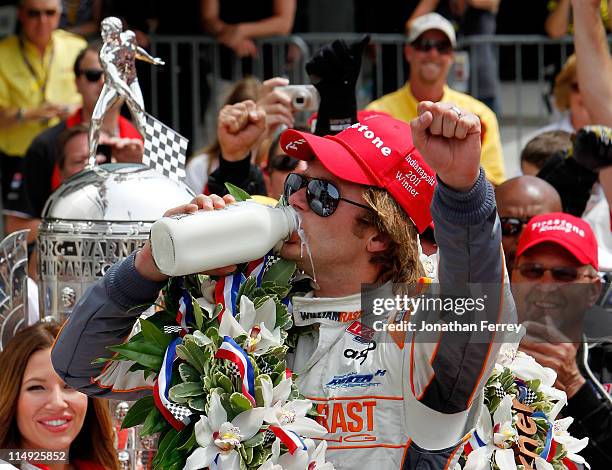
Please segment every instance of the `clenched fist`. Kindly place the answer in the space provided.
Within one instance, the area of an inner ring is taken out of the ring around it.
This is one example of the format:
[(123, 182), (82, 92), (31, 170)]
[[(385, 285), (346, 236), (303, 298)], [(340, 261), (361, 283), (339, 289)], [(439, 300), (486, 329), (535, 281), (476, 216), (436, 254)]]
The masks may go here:
[(419, 116), (410, 122), (414, 144), (426, 162), (446, 185), (458, 191), (469, 191), (478, 179), (480, 168), (481, 144), (481, 129), (480, 120), (475, 114), (464, 111), (449, 103), (435, 103), (428, 101), (419, 103), (418, 110)]

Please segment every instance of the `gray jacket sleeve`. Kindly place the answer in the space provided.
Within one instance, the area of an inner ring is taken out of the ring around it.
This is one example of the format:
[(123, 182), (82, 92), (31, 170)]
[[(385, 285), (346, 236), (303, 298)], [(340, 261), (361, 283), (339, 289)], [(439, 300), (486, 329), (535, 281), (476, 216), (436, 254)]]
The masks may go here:
[(74, 388), (89, 395), (131, 400), (136, 399), (150, 392), (152, 381), (145, 381), (143, 371), (128, 372), (129, 365), (116, 363), (92, 364), (95, 359), (113, 355), (106, 347), (123, 343), (130, 334), (136, 321), (143, 311), (156, 300), (159, 292), (165, 283), (153, 282), (142, 277), (134, 267), (135, 252), (126, 259), (112, 266), (103, 278), (88, 289), (64, 324), (52, 350), (52, 360), (55, 370), (62, 379)]
[[(481, 170), (477, 183), (468, 193), (456, 192), (440, 181), (436, 188), (431, 208), (435, 227), (435, 235), (439, 250), (438, 278), (443, 292), (455, 290), (462, 296), (471, 294), (474, 299), (483, 296), (475, 294), (474, 284), (486, 294), (487, 301), (484, 316), (477, 316), (473, 313), (459, 316), (453, 312), (445, 318), (449, 321), (457, 320), (475, 324), (479, 327), (483, 317), (491, 323), (504, 323), (515, 322), (516, 315), (507, 275), (501, 243), (501, 231), (495, 203), (494, 191)], [(501, 344), (508, 339), (504, 333), (478, 330), (478, 333), (442, 333), (437, 349), (429, 364), (433, 370), (432, 379), (417, 394), (419, 400), (430, 408), (446, 414), (457, 413), (467, 410), (482, 389), (492, 370)]]

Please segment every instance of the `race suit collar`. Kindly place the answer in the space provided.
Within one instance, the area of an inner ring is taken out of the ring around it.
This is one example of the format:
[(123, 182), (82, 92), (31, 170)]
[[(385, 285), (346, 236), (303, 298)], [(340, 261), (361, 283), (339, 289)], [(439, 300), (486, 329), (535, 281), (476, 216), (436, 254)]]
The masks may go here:
[[(293, 313), (293, 318), (295, 326), (304, 326), (316, 324), (324, 324), (337, 326), (360, 319), (362, 316), (362, 293), (360, 292), (348, 296), (333, 298), (323, 298), (314, 296), (314, 290), (305, 295), (300, 297), (296, 296), (292, 297)], [(374, 291), (367, 295), (384, 298), (392, 296), (392, 283), (385, 283)]]

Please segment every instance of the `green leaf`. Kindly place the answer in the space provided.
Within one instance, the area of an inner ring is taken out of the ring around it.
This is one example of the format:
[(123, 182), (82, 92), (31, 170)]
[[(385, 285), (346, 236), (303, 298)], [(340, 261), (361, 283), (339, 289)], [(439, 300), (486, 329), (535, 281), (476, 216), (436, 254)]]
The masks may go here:
[(178, 368), (181, 379), (185, 382), (196, 382), (200, 380), (200, 375), (196, 369), (190, 365), (186, 363), (180, 363)]
[(250, 448), (259, 446), (263, 444), (265, 440), (266, 431), (263, 432), (260, 432), (251, 438), (246, 441), (245, 440), (242, 444), (246, 447), (250, 447)]
[(241, 393), (236, 392), (231, 394), (230, 399), (230, 405), (232, 409), (237, 415), (252, 408), (252, 404), (246, 397), (246, 396)]
[(138, 433), (141, 437), (153, 434), (161, 431), (166, 427), (167, 423), (165, 419), (156, 407), (153, 407), (148, 414), (141, 429), (139, 433)]
[(193, 409), (199, 411), (204, 412), (205, 410), (206, 401), (204, 397), (198, 397), (194, 398), (190, 398), (188, 402), (188, 406)]
[(201, 331), (202, 325), (203, 327), (204, 315), (202, 309), (196, 299), (193, 299), (192, 303), (193, 305), (193, 311), (196, 322), (197, 329)]
[(206, 363), (209, 357), (209, 351), (204, 351), (192, 340), (188, 340), (184, 342), (184, 345), (195, 360), (198, 361), (199, 367), (197, 367), (199, 371), (204, 371), (206, 367)]
[(226, 375), (219, 371), (214, 374), (214, 380), (217, 386), (219, 386), (223, 388), (225, 392), (230, 393), (233, 391), (233, 385), (231, 379)]
[(296, 270), (296, 263), (294, 262), (283, 259), (278, 260), (280, 261), (275, 262), (263, 276), (263, 281), (267, 281), (272, 282), (278, 286), (287, 286), (291, 278)]
[(140, 319), (141, 330), (146, 340), (153, 343), (158, 345), (161, 349), (166, 350), (172, 338), (170, 335), (164, 333), (159, 329), (151, 322), (145, 319)]
[(197, 443), (195, 433), (195, 429), (194, 429), (191, 434), (190, 438), (182, 446), (178, 447), (178, 450), (185, 451), (186, 451), (188, 454), (191, 449), (197, 445)]
[(131, 406), (123, 420), (121, 425), (121, 429), (129, 428), (143, 423), (147, 417), (151, 410), (151, 409), (155, 407), (154, 401), (152, 396), (147, 396), (142, 398), (137, 401)]
[(176, 346), (176, 354), (182, 359), (186, 361), (193, 367), (201, 374), (203, 373), (203, 369), (201, 364), (199, 360), (195, 357), (193, 357), (191, 353), (184, 344)]
[(169, 396), (171, 400), (180, 399), (191, 397), (196, 397), (204, 394), (202, 383), (200, 381), (196, 382), (186, 382), (180, 383), (170, 388), (169, 392)]
[(163, 352), (160, 354), (153, 354), (134, 350), (134, 345), (126, 344), (107, 347), (112, 351), (120, 353), (123, 358), (134, 361), (148, 368), (156, 371), (160, 370), (163, 360)]
[(225, 185), (229, 193), (230, 194), (235, 198), (237, 202), (245, 201), (249, 199), (251, 199), (251, 197), (247, 192), (236, 186), (226, 181)]
[(178, 448), (188, 441), (192, 434), (192, 430), (190, 427), (186, 427), (180, 433), (173, 428), (172, 428), (162, 437), (158, 446), (158, 451), (153, 461), (154, 469), (166, 470), (171, 466), (173, 458), (178, 455), (183, 459), (183, 454), (181, 453), (177, 454), (178, 449)]

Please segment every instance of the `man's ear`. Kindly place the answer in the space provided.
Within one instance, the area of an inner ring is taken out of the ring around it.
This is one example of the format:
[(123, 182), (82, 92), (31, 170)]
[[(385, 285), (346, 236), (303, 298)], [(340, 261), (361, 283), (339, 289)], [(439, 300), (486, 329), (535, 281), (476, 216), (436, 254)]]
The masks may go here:
[(369, 253), (377, 253), (385, 251), (389, 247), (391, 240), (388, 234), (379, 232), (378, 230), (373, 230), (371, 234), (370, 232), (367, 236), (366, 248)]
[(590, 285), (588, 292), (588, 302), (589, 308), (596, 304), (599, 299), (601, 295), (602, 285), (601, 280), (598, 276)]
[(410, 46), (409, 44), (404, 46), (404, 57), (407, 62), (410, 62), (411, 59), (414, 52), (414, 51), (411, 45)]

